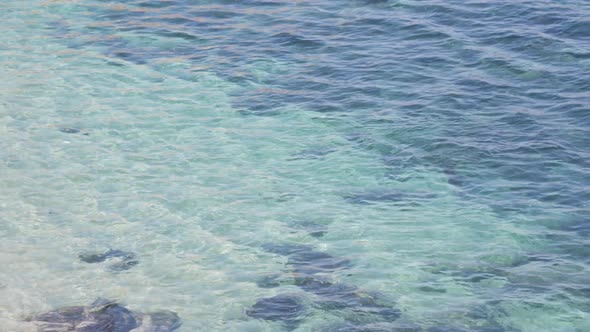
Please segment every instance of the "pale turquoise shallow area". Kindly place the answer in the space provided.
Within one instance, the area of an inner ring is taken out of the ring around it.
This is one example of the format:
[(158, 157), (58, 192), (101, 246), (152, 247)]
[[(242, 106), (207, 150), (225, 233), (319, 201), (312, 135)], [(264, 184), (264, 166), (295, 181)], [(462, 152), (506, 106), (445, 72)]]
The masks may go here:
[[(590, 20), (590, 4), (586, 1), (488, 1), (201, 1), (3, 0), (0, 10), (0, 331), (35, 331), (26, 317), (64, 306), (89, 304), (98, 297), (115, 299), (137, 311), (173, 310), (183, 319), (182, 331), (504, 331), (590, 331)], [(350, 260), (350, 266), (322, 277), (377, 295), (402, 313), (399, 319), (386, 323), (321, 308), (318, 296), (293, 285), (286, 257), (262, 250), (268, 243), (312, 246), (315, 250)], [(304, 299), (307, 313), (295, 327), (251, 317), (246, 313), (258, 300), (278, 294), (296, 294)], [(111, 248), (136, 253), (140, 264), (115, 274), (100, 264), (81, 263), (79, 253)], [(278, 274), (283, 281), (279, 287), (261, 288), (256, 282)], [(79, 129), (77, 133), (63, 132), (64, 127)]]

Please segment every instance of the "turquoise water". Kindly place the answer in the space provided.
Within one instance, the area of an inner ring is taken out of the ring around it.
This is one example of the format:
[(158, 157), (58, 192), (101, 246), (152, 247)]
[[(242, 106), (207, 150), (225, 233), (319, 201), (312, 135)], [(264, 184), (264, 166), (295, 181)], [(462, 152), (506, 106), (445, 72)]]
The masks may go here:
[[(572, 331), (590, 331), (590, 5), (589, 1), (363, 1), (33, 0), (2, 0), (0, 7), (0, 331), (36, 331), (31, 316), (66, 306), (91, 304), (98, 297), (114, 299), (137, 312), (172, 310), (183, 320), (179, 331)], [(90, 264), (79, 259), (80, 253), (105, 252), (110, 248), (133, 254), (139, 263), (121, 271), (112, 270), (108, 262)], [(279, 295), (298, 299), (296, 319), (287, 321), (278, 308), (266, 307), (272, 318), (260, 314), (261, 302)], [(300, 280), (309, 279), (354, 290), (343, 295), (328, 288), (315, 289)], [(316, 254), (335, 264), (313, 271)], [(349, 304), (360, 299), (374, 299), (380, 305)], [(387, 309), (390, 315), (373, 312)]]

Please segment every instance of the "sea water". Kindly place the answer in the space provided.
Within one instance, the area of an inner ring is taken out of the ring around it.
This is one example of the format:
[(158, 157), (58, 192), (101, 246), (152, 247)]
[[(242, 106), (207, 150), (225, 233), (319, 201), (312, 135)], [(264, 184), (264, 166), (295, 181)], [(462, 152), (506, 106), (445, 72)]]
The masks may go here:
[[(99, 297), (112, 299), (140, 312), (171, 310), (183, 320), (179, 331), (590, 331), (590, 2), (582, 0), (547, 1), (277, 0), (210, 1), (190, 0), (2, 0), (0, 10), (0, 331), (35, 331), (31, 316), (67, 306), (87, 305)], [(291, 254), (264, 250), (270, 246), (299, 246), (348, 264), (305, 275), (374, 296), (400, 315), (387, 321), (363, 311), (322, 305), (324, 295), (297, 284), (298, 271)], [(259, 300), (287, 294), (297, 296), (305, 309), (293, 325), (251, 314)], [(121, 272), (79, 260), (80, 253), (111, 250), (133, 253), (139, 263)], [(279, 280), (269, 286), (260, 280)]]

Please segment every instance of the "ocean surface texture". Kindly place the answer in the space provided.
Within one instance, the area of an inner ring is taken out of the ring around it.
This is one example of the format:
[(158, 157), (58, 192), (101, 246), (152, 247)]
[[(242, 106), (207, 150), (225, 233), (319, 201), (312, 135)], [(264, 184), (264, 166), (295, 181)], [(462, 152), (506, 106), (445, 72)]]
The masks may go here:
[(204, 331), (585, 332), (590, 331), (590, 2), (586, 0), (217, 0), (1, 0), (0, 5), (0, 331), (103, 331), (183, 332)]

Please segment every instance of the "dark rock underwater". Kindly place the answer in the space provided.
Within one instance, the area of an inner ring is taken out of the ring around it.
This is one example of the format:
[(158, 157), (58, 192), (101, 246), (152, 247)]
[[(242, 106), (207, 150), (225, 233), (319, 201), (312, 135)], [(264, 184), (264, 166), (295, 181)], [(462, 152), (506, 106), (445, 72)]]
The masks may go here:
[[(283, 244), (265, 244), (262, 248), (268, 252), (288, 257), (287, 265), (289, 274), (287, 278), (290, 283), (299, 287), (314, 302), (312, 306), (319, 310), (336, 311), (342, 313), (351, 324), (359, 324), (358, 317), (370, 315), (373, 320), (389, 322), (397, 320), (402, 315), (400, 311), (387, 304), (375, 294), (364, 291), (353, 285), (331, 281), (331, 274), (340, 270), (347, 269), (350, 265), (350, 260), (335, 257), (327, 253), (314, 250), (311, 246)], [(259, 299), (247, 313), (250, 317), (261, 319), (284, 322), (287, 329), (294, 329), (305, 314), (306, 310), (300, 295), (294, 294), (281, 294), (274, 297)], [(268, 288), (281, 286), (280, 276), (269, 276), (257, 284), (263, 287)]]
[(123, 306), (113, 301), (105, 299), (98, 299), (89, 306), (76, 306), (60, 308), (56, 310), (40, 314), (30, 318), (29, 321), (34, 322), (39, 328), (39, 332), (128, 332), (141, 327), (141, 331), (152, 332), (170, 332), (179, 328), (181, 324), (181, 320), (176, 313), (169, 311), (161, 311), (147, 314), (131, 311)]
[(116, 249), (110, 249), (106, 251), (97, 253), (89, 252), (80, 254), (79, 257), (80, 261), (87, 263), (100, 263), (108, 261), (107, 269), (113, 272), (118, 272), (127, 270), (140, 263), (139, 262), (135, 253), (129, 252), (124, 251)]

